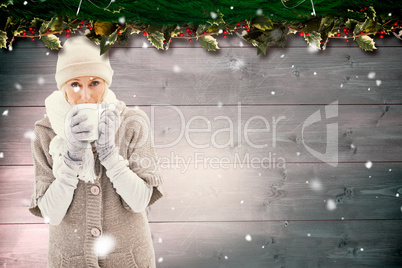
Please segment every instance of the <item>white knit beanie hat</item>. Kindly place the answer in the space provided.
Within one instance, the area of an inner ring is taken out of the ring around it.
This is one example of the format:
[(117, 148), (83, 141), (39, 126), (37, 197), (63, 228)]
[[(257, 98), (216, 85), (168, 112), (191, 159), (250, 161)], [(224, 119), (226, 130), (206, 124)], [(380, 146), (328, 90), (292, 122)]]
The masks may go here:
[(59, 51), (55, 77), (58, 89), (61, 90), (62, 85), (69, 80), (77, 77), (88, 76), (100, 77), (110, 86), (112, 82), (112, 77), (114, 72), (111, 67), (107, 53), (100, 55), (100, 48), (93, 42), (84, 36), (70, 37), (64, 44), (62, 49)]

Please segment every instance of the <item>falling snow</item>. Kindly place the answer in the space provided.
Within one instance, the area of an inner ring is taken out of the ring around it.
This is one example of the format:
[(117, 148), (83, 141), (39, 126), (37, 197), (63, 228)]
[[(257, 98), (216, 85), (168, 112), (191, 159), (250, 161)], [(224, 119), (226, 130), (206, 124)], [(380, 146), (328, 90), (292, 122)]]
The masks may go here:
[(37, 83), (40, 85), (44, 84), (45, 83), (45, 79), (42, 77), (38, 77)]
[(4, 158), (4, 153), (2, 152), (0, 152), (0, 158)]
[(99, 255), (97, 256), (104, 257), (106, 256), (114, 249), (115, 245), (115, 240), (112, 236), (105, 234), (104, 234), (96, 240), (94, 244), (94, 251)]
[(311, 188), (315, 191), (320, 191), (322, 189), (322, 185), (320, 181), (316, 179), (314, 179), (311, 183)]
[(119, 23), (121, 24), (125, 24), (126, 20), (124, 16), (119, 18)]
[(369, 91), (372, 89), (368, 88), (368, 92)]
[(275, 91), (271, 91), (271, 95), (275, 95)]
[(76, 92), (80, 91), (80, 87), (78, 85), (77, 87), (73, 87), (74, 92), (78, 93)]
[(381, 80), (376, 80), (376, 85), (379, 86), (383, 83), (382, 82)]
[(245, 237), (246, 241), (252, 241), (252, 239), (251, 235), (247, 234)]
[(376, 73), (375, 72), (371, 72), (368, 74), (368, 78), (370, 79), (374, 79), (376, 75)]
[(159, 263), (163, 262), (163, 258), (161, 257), (159, 258), (158, 259), (158, 263)]
[(399, 197), (399, 193), (398, 194), (397, 192), (396, 197)]
[(8, 112), (10, 111), (6, 110), (1, 114), (4, 116), (8, 116)]
[(343, 84), (341, 84), (340, 87), (343, 88)]
[(33, 131), (28, 131), (24, 133), (24, 138), (27, 138), (33, 140), (35, 139), (35, 135)]
[(224, 258), (227, 259), (228, 259), (228, 256), (225, 255)]
[(26, 1), (25, 0), (23, 4), (26, 5), (29, 3)]
[(50, 53), (48, 52), (46, 53), (47, 57)]
[(229, 8), (232, 10), (235, 8), (232, 6)]
[(389, 169), (389, 172), (393, 171), (391, 170), (393, 169)]
[(244, 202), (244, 200), (242, 200), (241, 199), (240, 204), (243, 204)]
[(15, 87), (18, 91), (22, 90), (22, 86), (18, 83), (17, 84), (16, 82)]
[(256, 16), (261, 16), (263, 14), (263, 10), (261, 9), (257, 9), (256, 14), (258, 15)]
[(317, 72), (314, 72), (314, 75), (317, 75)]
[(210, 12), (210, 15), (212, 19), (216, 19), (217, 17), (217, 13), (213, 12)]
[(177, 73), (181, 72), (181, 68), (177, 65), (174, 65), (173, 70), (176, 74)]
[(163, 242), (162, 238), (159, 238), (158, 241), (158, 243), (162, 243)]
[(280, 57), (280, 58), (284, 58), (285, 56), (283, 53)]
[(329, 199), (327, 202), (326, 206), (329, 211), (332, 211), (336, 209), (336, 204), (334, 200), (333, 199)]
[(145, 48), (143, 49), (148, 48), (148, 46), (144, 41), (142, 47), (143, 48)]
[(312, 235), (309, 233), (306, 235), (309, 237)]
[(370, 169), (373, 165), (374, 164), (370, 161), (368, 161), (365, 163), (365, 167), (368, 169)]

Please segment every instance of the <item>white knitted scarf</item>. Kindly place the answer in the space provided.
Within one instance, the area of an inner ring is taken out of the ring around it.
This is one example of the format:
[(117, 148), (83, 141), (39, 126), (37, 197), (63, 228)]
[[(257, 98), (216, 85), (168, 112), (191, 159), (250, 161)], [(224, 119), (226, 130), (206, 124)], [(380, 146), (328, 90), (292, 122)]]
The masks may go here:
[[(53, 173), (55, 177), (59, 176), (58, 172), (63, 162), (64, 153), (67, 149), (67, 142), (64, 131), (66, 115), (73, 106), (68, 103), (62, 91), (55, 91), (45, 99), (45, 104), (47, 116), (56, 135), (49, 144), (49, 153), (52, 157), (53, 161)], [(83, 163), (79, 173), (79, 177), (82, 181), (95, 183), (94, 182), (96, 178), (94, 168), (94, 157), (91, 146), (88, 142), (88, 146), (83, 155)], [(106, 95), (102, 103), (117, 105), (118, 101), (113, 91), (106, 89)]]

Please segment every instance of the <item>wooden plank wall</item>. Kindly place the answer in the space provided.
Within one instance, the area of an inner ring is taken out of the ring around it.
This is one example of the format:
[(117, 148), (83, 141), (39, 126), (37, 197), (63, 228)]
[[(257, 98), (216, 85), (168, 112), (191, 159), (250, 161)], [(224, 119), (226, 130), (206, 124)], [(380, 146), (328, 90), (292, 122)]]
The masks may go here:
[[(265, 56), (256, 56), (256, 49), (236, 38), (219, 39), (221, 51), (208, 52), (195, 43), (175, 40), (167, 52), (145, 47), (148, 42), (141, 36), (134, 36), (127, 47), (112, 48), (110, 54), (115, 74), (112, 88), (118, 97), (132, 107), (138, 106), (151, 117), (157, 149), (166, 183), (164, 198), (151, 207), (149, 214), (158, 267), (397, 267), (402, 265), (402, 158), (401, 154), (402, 136), (402, 42), (393, 37), (377, 41), (378, 50), (370, 53), (342, 40), (331, 41), (326, 51), (312, 52), (299, 36), (290, 36), (286, 48), (271, 48)], [(46, 267), (47, 225), (27, 211), (33, 185), (33, 172), (30, 144), (34, 122), (45, 116), (44, 99), (56, 88), (54, 75), (57, 53), (44, 48), (39, 42), (19, 41), (12, 52), (0, 51), (0, 215), (0, 264), (4, 267)], [(334, 143), (338, 153), (338, 161), (329, 158), (326, 163), (312, 154), (311, 150), (324, 154)], [(305, 120), (315, 113), (322, 119), (304, 128)], [(191, 129), (204, 129), (203, 133), (184, 133)], [(270, 130), (244, 132), (251, 129)], [(365, 167), (369, 160), (372, 168)]]

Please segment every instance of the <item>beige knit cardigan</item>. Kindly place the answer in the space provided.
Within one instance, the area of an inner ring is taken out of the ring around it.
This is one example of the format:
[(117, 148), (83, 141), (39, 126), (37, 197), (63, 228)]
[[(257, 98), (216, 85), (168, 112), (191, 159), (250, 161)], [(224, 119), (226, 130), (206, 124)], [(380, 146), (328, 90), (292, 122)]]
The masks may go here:
[[(79, 180), (72, 202), (65, 216), (59, 225), (49, 225), (48, 267), (105, 267), (132, 268), (155, 267), (155, 255), (148, 221), (145, 211), (136, 214), (117, 193), (106, 174), (106, 170), (100, 163), (96, 150), (94, 150), (95, 168), (97, 179), (94, 184)], [(153, 187), (153, 192), (148, 207), (163, 196), (161, 185), (163, 180), (157, 165), (157, 157), (153, 144), (149, 118), (143, 110), (128, 108), (121, 100), (116, 107), (122, 111), (121, 116), (122, 122), (116, 134), (116, 145), (121, 156), (129, 161), (129, 167), (149, 185)], [(44, 194), (54, 179), (52, 169), (53, 160), (49, 152), (49, 145), (55, 134), (47, 117), (35, 122), (35, 138), (32, 142), (32, 150), (35, 178), (34, 188), (29, 211), (36, 216), (43, 217), (37, 203), (38, 198)], [(114, 238), (115, 245), (114, 250), (105, 257), (100, 258), (94, 251), (94, 242), (104, 233)], [(146, 157), (147, 161), (140, 161)], [(94, 186), (98, 187), (95, 191)]]

